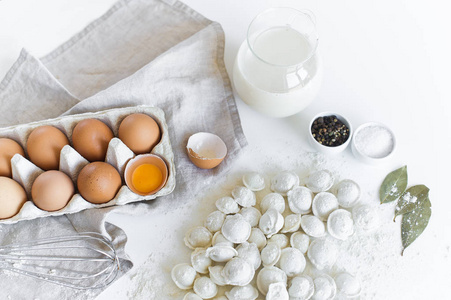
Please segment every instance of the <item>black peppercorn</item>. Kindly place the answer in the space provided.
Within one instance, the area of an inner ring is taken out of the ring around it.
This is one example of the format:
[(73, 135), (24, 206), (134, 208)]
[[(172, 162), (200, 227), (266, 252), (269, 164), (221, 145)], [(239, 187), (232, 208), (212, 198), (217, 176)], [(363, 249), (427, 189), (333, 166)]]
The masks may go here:
[(323, 145), (332, 147), (339, 146), (345, 143), (349, 137), (349, 128), (334, 115), (329, 116), (325, 116), (315, 119), (312, 125), (311, 130), (312, 135), (316, 141)]

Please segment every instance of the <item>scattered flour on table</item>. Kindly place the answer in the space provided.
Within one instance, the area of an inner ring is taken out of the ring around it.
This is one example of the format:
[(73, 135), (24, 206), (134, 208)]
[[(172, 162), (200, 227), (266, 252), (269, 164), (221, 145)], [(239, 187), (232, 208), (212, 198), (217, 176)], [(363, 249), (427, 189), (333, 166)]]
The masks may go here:
[(168, 259), (167, 254), (163, 253), (159, 253), (157, 254), (151, 254), (143, 264), (136, 269), (133, 269), (128, 276), (128, 280), (130, 281), (130, 287), (127, 292), (127, 298), (137, 300), (160, 299), (176, 299), (181, 297), (184, 293), (173, 284), (170, 275), (172, 266), (164, 263), (165, 259)]
[[(393, 223), (394, 204), (379, 205), (378, 192), (381, 182), (389, 170), (377, 169), (359, 164), (345, 156), (329, 158), (317, 153), (308, 153), (300, 151), (295, 154), (270, 155), (263, 149), (249, 147), (248, 152), (235, 163), (235, 167), (223, 178), (208, 186), (195, 197), (187, 200), (182, 210), (183, 214), (178, 213), (177, 228), (167, 229), (169, 246), (163, 245), (147, 259), (145, 263), (133, 270), (126, 276), (130, 282), (130, 287), (127, 293), (129, 299), (182, 299), (186, 292), (177, 288), (170, 278), (171, 269), (176, 264), (190, 261), (190, 251), (183, 243), (183, 238), (186, 231), (193, 227), (202, 225), (207, 216), (215, 209), (215, 201), (224, 196), (230, 196), (234, 187), (242, 182), (242, 176), (251, 171), (259, 172), (265, 177), (266, 189), (256, 193), (258, 204), (266, 193), (272, 177), (280, 171), (286, 170), (295, 172), (300, 177), (300, 185), (305, 185), (308, 176), (311, 172), (326, 169), (332, 173), (335, 179), (334, 185), (345, 178), (356, 181), (361, 188), (360, 204), (370, 204), (380, 211), (381, 223), (380, 228), (368, 233), (358, 232), (345, 241), (338, 241), (339, 249), (338, 259), (334, 267), (329, 273), (333, 276), (343, 271), (356, 275), (362, 283), (362, 291), (360, 299), (402, 299), (403, 292), (410, 290), (413, 285), (418, 287), (418, 300), (428, 295), (427, 289), (422, 282), (421, 276), (412, 277), (412, 274), (421, 274), (418, 266), (427, 266), (429, 272), (440, 265), (442, 258), (451, 263), (450, 245), (444, 245), (439, 259), (430, 262), (426, 249), (418, 250), (413, 246), (401, 257), (400, 219)], [(218, 296), (224, 292), (222, 287)], [(432, 240), (438, 240), (435, 235)]]

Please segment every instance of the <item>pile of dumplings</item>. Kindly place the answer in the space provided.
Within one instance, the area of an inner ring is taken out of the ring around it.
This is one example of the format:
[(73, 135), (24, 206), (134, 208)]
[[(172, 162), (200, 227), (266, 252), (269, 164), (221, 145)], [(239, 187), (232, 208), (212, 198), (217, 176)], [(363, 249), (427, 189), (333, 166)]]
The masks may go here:
[[(193, 250), (190, 264), (186, 263), (178, 264), (172, 269), (171, 276), (175, 284), (182, 290), (191, 290), (184, 296), (184, 300), (208, 299), (229, 300), (254, 300), (263, 296), (270, 300), (299, 300), (358, 299), (361, 289), (360, 281), (354, 276), (346, 272), (337, 273), (333, 279), (330, 274), (339, 253), (338, 244), (353, 235), (356, 230), (368, 231), (373, 230), (380, 224), (377, 210), (367, 205), (358, 205), (360, 197), (360, 186), (350, 179), (343, 180), (334, 186), (334, 177), (327, 169), (311, 173), (303, 187), (296, 173), (287, 171), (282, 172), (271, 178), (270, 191), (258, 203), (255, 192), (265, 190), (265, 180), (261, 174), (252, 172), (243, 176), (243, 186), (236, 186), (230, 195), (216, 200), (217, 210), (211, 213), (205, 221), (204, 225), (193, 228), (186, 233), (184, 241), (187, 247)], [(226, 290), (224, 295), (218, 296), (219, 286)]]

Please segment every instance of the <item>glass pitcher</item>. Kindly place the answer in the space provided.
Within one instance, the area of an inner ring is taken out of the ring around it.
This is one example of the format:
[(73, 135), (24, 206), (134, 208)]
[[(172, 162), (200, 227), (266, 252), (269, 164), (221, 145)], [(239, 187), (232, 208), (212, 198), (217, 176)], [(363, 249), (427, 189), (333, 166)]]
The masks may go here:
[(291, 8), (271, 8), (257, 15), (249, 26), (246, 39), (242, 44), (237, 55), (233, 71), (233, 81), (235, 89), (242, 100), (255, 110), (272, 117), (286, 117), (298, 113), (311, 103), (318, 93), (322, 79), (322, 66), (320, 58), (317, 52), (318, 37), (313, 14), (308, 11), (302, 11)]

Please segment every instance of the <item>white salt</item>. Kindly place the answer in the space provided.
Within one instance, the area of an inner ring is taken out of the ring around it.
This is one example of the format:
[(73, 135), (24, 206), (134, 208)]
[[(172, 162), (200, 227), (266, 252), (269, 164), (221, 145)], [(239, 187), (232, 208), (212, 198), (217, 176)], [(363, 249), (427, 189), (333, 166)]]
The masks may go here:
[(394, 195), (398, 193), (398, 189), (396, 185), (397, 184), (393, 184), (389, 192), (389, 195)]
[(365, 155), (372, 158), (382, 158), (387, 156), (393, 151), (394, 145), (394, 141), (393, 136), (389, 130), (382, 126), (376, 125), (371, 125), (364, 128), (357, 132), (355, 136), (355, 145), (357, 149)]
[(402, 200), (407, 202), (408, 203), (416, 203), (417, 201), (417, 197), (415, 196), (413, 196), (408, 192), (406, 193), (402, 196)]

